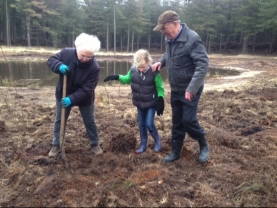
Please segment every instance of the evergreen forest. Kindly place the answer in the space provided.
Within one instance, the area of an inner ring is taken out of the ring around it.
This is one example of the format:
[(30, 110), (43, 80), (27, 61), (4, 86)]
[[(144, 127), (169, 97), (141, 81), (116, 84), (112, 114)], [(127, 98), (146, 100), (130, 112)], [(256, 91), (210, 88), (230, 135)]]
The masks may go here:
[(160, 14), (167, 10), (175, 10), (180, 16), (181, 22), (186, 24), (200, 35), (207, 49), (208, 53), (253, 54), (275, 54), (277, 51), (277, 0), (0, 0), (0, 44), (7, 46), (26, 46), (30, 47), (34, 46), (59, 48), (69, 46), (74, 46), (74, 41), (77, 35), (83, 32), (96, 35), (100, 39), (101, 43), (102, 51), (125, 52), (132, 52), (140, 48), (144, 48), (151, 51), (160, 52), (164, 52), (164, 36), (159, 32), (152, 31)]

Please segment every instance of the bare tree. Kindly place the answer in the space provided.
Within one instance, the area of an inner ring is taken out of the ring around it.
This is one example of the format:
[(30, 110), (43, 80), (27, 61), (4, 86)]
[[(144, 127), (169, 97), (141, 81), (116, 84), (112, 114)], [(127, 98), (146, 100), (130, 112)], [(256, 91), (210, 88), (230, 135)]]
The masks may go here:
[(11, 45), (10, 30), (10, 26), (9, 13), (7, 0), (5, 1), (6, 15), (6, 45), (9, 46)]
[(114, 0), (114, 53), (116, 53), (116, 14), (115, 16), (116, 12), (116, 1)]

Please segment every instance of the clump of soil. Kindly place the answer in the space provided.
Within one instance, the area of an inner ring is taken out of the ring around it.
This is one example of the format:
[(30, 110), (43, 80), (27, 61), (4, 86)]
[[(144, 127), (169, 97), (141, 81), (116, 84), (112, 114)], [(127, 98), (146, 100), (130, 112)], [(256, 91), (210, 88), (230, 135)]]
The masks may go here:
[(136, 141), (137, 143), (135, 136), (134, 137), (134, 132), (126, 131), (121, 131), (121, 133), (119, 129), (119, 131), (115, 137), (111, 138), (109, 149), (111, 152), (116, 153), (125, 153), (125, 154), (130, 152), (134, 150), (136, 146)]
[(140, 142), (136, 109), (131, 102), (130, 87), (121, 85), (97, 87), (95, 106), (95, 113), (99, 134), (99, 143), (105, 154), (96, 156), (92, 154), (84, 125), (78, 107), (73, 107), (66, 126), (65, 143), (65, 152), (68, 165), (67, 170), (63, 167), (60, 154), (57, 158), (49, 158), (48, 154), (53, 136), (53, 124), (55, 117), (55, 103), (54, 88), (42, 88), (35, 91), (25, 88), (1, 88), (1, 95), (5, 95), (5, 100), (0, 97), (0, 168), (0, 206), (5, 207), (17, 206), (36, 207), (48, 206), (85, 207), (101, 206), (105, 207), (134, 206), (152, 207), (156, 206), (167, 207), (207, 206), (211, 207), (220, 206), (253, 206), (272, 207), (277, 206), (277, 171), (277, 82), (276, 73), (277, 63), (274, 58), (245, 58), (225, 57), (223, 58), (211, 58), (211, 66), (243, 69), (241, 76), (215, 78), (206, 80), (205, 89), (199, 104), (198, 119), (205, 130), (210, 149), (210, 160), (203, 165), (198, 162), (199, 147), (197, 142), (193, 140), (187, 135), (180, 159), (171, 163), (163, 163), (162, 158), (171, 152), (171, 122), (170, 89), (166, 83), (165, 110), (163, 116), (157, 116), (155, 120), (159, 133), (162, 138), (162, 151), (156, 154), (153, 149), (154, 140), (150, 135), (146, 152), (138, 155), (134, 153)]

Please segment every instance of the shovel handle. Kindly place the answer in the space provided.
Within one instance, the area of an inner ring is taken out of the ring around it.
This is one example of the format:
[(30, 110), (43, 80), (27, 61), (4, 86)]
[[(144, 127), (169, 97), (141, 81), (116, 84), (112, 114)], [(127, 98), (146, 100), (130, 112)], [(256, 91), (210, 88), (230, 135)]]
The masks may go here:
[[(67, 167), (67, 165), (65, 155), (65, 150), (64, 146), (65, 138), (65, 125), (66, 121), (65, 120), (66, 108), (62, 107), (61, 117), (61, 121), (60, 138), (60, 145), (62, 160), (62, 162), (65, 167)], [(63, 91), (62, 96), (63, 98), (66, 97), (66, 91), (67, 79), (67, 75), (64, 75), (63, 80)]]

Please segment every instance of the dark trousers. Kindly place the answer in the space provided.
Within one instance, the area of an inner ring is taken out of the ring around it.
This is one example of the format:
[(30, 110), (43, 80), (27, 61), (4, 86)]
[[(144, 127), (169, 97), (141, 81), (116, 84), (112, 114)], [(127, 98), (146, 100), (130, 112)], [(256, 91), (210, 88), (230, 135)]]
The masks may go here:
[(196, 94), (192, 99), (192, 101), (189, 101), (185, 99), (185, 91), (179, 92), (175, 92), (171, 91), (171, 96), (172, 118), (172, 141), (176, 140), (179, 141), (183, 141), (185, 137), (186, 133), (188, 133), (190, 137), (196, 140), (200, 138), (204, 137), (205, 133), (203, 129), (200, 125), (197, 118), (197, 113), (199, 100), (203, 90), (204, 85), (203, 87), (202, 85)]

